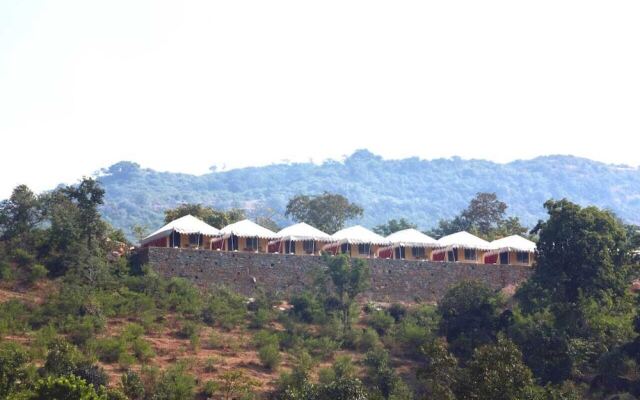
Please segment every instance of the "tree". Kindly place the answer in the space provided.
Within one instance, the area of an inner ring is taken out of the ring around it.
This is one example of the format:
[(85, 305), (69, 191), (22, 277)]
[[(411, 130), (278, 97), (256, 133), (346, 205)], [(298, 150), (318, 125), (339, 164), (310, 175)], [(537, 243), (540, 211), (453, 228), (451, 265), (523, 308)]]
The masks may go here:
[(459, 389), (459, 398), (466, 399), (482, 399), (503, 400), (526, 399), (530, 397), (534, 387), (532, 373), (522, 361), (522, 356), (516, 345), (507, 339), (499, 338), (496, 344), (487, 345), (477, 348), (465, 372), (465, 376), (461, 382)]
[(481, 345), (492, 343), (495, 339), (499, 323), (499, 310), (502, 304), (502, 298), (484, 285), (475, 281), (464, 281), (449, 289), (438, 305), (438, 312), (441, 316), (440, 327), (441, 334), (445, 335), (453, 353), (464, 360), (470, 358), (475, 348)]
[(369, 284), (370, 270), (363, 260), (359, 259), (351, 259), (345, 255), (339, 255), (334, 257), (325, 256), (324, 258), (328, 268), (327, 273), (331, 279), (339, 304), (344, 333), (346, 334), (351, 328), (351, 307), (356, 297), (366, 289)]
[(578, 304), (583, 298), (594, 298), (600, 301), (623, 296), (631, 270), (627, 265), (630, 255), (625, 229), (610, 212), (593, 207), (581, 207), (565, 199), (558, 201), (549, 200), (545, 204), (549, 217), (547, 221), (538, 223), (534, 230), (540, 237), (537, 245), (536, 268), (532, 276), (516, 294), (526, 312), (538, 311), (554, 303), (556, 307), (561, 305), (570, 306)]
[(98, 211), (98, 207), (103, 204), (105, 191), (98, 182), (91, 178), (84, 177), (77, 186), (68, 186), (63, 189), (63, 193), (67, 195), (69, 199), (75, 202), (78, 208), (79, 225), (83, 236), (87, 243), (87, 248), (91, 250), (93, 238), (102, 236), (106, 230), (106, 226), (102, 220)]
[(222, 211), (200, 204), (188, 204), (182, 204), (172, 209), (165, 210), (165, 223), (168, 223), (174, 220), (187, 215), (191, 215), (202, 220), (208, 224), (217, 228), (221, 228), (232, 223), (245, 219), (246, 217), (244, 210), (235, 208), (230, 209), (226, 211)]
[(363, 209), (359, 206), (351, 202), (345, 197), (339, 194), (324, 192), (323, 194), (314, 196), (304, 195), (298, 195), (290, 199), (286, 207), (285, 216), (290, 217), (295, 221), (307, 223), (325, 232), (331, 234), (343, 228), (346, 221), (363, 215)]
[(428, 344), (420, 348), (420, 352), (423, 357), (423, 366), (417, 370), (416, 375), (418, 379), (423, 386), (429, 398), (448, 400), (455, 400), (455, 396), (453, 389), (460, 373), (457, 359), (448, 351), (445, 340), (440, 339), (436, 339)]
[(373, 231), (385, 237), (395, 232), (411, 228), (416, 229), (418, 226), (408, 221), (404, 218), (400, 218), (399, 220), (393, 219), (389, 220), (386, 224), (382, 224), (375, 227)]
[(23, 248), (27, 247), (32, 238), (31, 231), (42, 221), (42, 217), (39, 198), (25, 185), (20, 185), (15, 187), (9, 199), (0, 202), (0, 240), (13, 242), (12, 246)]
[(503, 220), (507, 207), (506, 203), (498, 200), (496, 193), (490, 193), (480, 192), (471, 200), (467, 208), (461, 213), (461, 217), (469, 222), (472, 227), (476, 228), (478, 232), (484, 235), (488, 235), (492, 229), (496, 228), (499, 222)]
[(437, 228), (432, 229), (429, 233), (436, 237), (440, 237), (461, 231), (468, 231), (489, 240), (516, 234), (521, 235), (525, 235), (528, 230), (521, 225), (519, 218), (515, 217), (505, 217), (507, 207), (506, 203), (500, 201), (495, 193), (490, 193), (480, 192), (472, 199), (466, 209), (462, 211), (459, 215), (450, 220), (440, 220)]

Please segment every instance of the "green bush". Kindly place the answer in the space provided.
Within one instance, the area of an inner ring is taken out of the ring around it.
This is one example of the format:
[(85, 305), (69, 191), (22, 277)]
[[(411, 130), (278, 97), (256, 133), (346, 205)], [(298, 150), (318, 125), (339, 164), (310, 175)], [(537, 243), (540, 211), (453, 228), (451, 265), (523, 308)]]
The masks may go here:
[(10, 281), (14, 279), (14, 272), (9, 263), (4, 261), (0, 260), (0, 280), (5, 281)]
[(365, 352), (377, 347), (381, 346), (380, 338), (376, 330), (370, 328), (366, 328), (362, 333), (358, 345), (359, 350)]
[(131, 350), (136, 358), (141, 362), (145, 362), (149, 360), (155, 356), (155, 353), (151, 345), (145, 340), (141, 338), (135, 338), (131, 343)]
[(30, 328), (29, 320), (31, 316), (31, 308), (21, 301), (14, 299), (12, 299), (7, 301), (0, 303), (0, 334), (16, 334), (24, 332)]
[(202, 394), (208, 398), (213, 398), (215, 394), (219, 391), (219, 385), (216, 381), (209, 380), (205, 382), (205, 383), (202, 390)]
[(200, 326), (196, 323), (191, 321), (181, 321), (180, 327), (176, 333), (179, 338), (184, 339), (189, 339), (196, 335), (199, 335), (200, 330)]
[(99, 360), (105, 363), (113, 363), (118, 362), (122, 354), (127, 352), (127, 345), (121, 338), (115, 337), (109, 337), (107, 338), (97, 339), (94, 343), (94, 348)]
[(375, 311), (367, 317), (367, 321), (368, 325), (374, 329), (380, 335), (385, 335), (391, 328), (395, 324), (395, 319), (390, 314), (385, 311)]
[(32, 394), (28, 395), (25, 399), (32, 400), (47, 400), (51, 399), (62, 400), (106, 400), (107, 398), (105, 393), (98, 394), (92, 385), (80, 378), (73, 375), (56, 377), (50, 376), (37, 381)]
[(278, 347), (274, 344), (267, 344), (259, 348), (258, 352), (259, 358), (263, 366), (271, 370), (276, 370), (281, 362), (281, 356)]
[(265, 330), (261, 330), (254, 334), (253, 339), (254, 345), (258, 348), (269, 345), (279, 346), (280, 342), (278, 335)]
[(178, 364), (173, 366), (164, 372), (159, 380), (153, 399), (156, 400), (168, 400), (191, 399), (193, 398), (196, 385), (195, 379), (190, 375), (186, 373), (184, 365)]
[(8, 394), (17, 389), (22, 385), (27, 384), (27, 380), (26, 363), (30, 360), (27, 351), (20, 345), (10, 342), (0, 344), (0, 398), (5, 398)]
[(32, 264), (28, 269), (26, 278), (28, 283), (33, 284), (37, 281), (47, 276), (48, 270), (43, 265), (39, 264)]
[(76, 368), (84, 359), (84, 358), (77, 348), (68, 342), (59, 339), (54, 341), (50, 344), (49, 349), (44, 366), (44, 370), (47, 375), (61, 376), (73, 374)]
[(129, 370), (121, 375), (120, 383), (120, 387), (123, 393), (131, 400), (140, 400), (144, 399), (145, 395), (145, 389), (142, 380), (138, 374), (133, 371)]
[(218, 290), (210, 296), (202, 312), (202, 318), (204, 322), (211, 326), (218, 325), (229, 330), (241, 324), (246, 319), (247, 309), (244, 298), (227, 290)]

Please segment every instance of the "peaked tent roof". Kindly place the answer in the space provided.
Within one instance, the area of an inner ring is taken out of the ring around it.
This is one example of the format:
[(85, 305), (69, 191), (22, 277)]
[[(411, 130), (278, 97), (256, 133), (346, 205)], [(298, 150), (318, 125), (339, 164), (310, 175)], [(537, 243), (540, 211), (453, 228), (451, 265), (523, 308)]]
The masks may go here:
[(512, 235), (507, 237), (495, 240), (490, 243), (491, 249), (490, 253), (498, 253), (506, 251), (520, 251), (533, 253), (536, 249), (536, 243), (518, 235)]
[(443, 247), (438, 241), (427, 235), (415, 229), (411, 228), (395, 232), (386, 237), (387, 240), (391, 242), (392, 247), (395, 246), (404, 246), (427, 247)]
[(390, 242), (383, 237), (359, 225), (358, 225), (343, 229), (330, 236), (339, 244), (346, 243), (354, 244), (369, 243), (377, 245), (388, 245)]
[(209, 236), (216, 236), (220, 235), (220, 231), (216, 228), (209, 225), (203, 221), (191, 215), (185, 215), (167, 224), (141, 240), (141, 245), (142, 245), (162, 237), (169, 236), (173, 230), (181, 234), (201, 234)]
[(461, 231), (450, 235), (445, 236), (439, 239), (438, 243), (445, 247), (450, 248), (467, 248), (483, 250), (490, 250), (491, 246), (489, 242), (465, 231)]
[(221, 229), (220, 232), (225, 238), (233, 235), (241, 237), (258, 237), (264, 239), (272, 239), (276, 237), (276, 233), (268, 229), (263, 227), (248, 219), (245, 219), (240, 221), (230, 224)]
[(276, 233), (277, 240), (291, 240), (293, 241), (302, 240), (333, 241), (332, 237), (324, 232), (303, 222), (301, 222), (285, 228)]

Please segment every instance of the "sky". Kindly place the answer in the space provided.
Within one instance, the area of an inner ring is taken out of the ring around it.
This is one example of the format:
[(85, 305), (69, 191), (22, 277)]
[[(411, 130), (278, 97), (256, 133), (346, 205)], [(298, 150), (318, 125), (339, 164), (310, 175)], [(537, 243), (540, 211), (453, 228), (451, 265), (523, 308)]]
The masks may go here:
[(640, 105), (640, 1), (628, 1), (404, 1), (258, 1), (0, 0), (0, 199), (8, 196), (15, 185), (24, 183), (41, 192), (62, 182), (69, 183), (121, 160), (130, 160), (153, 169), (201, 174), (213, 166), (226, 169), (286, 161), (339, 159), (363, 147), (386, 158), (417, 156), (426, 159), (455, 156), (504, 162), (551, 154), (570, 154), (616, 164), (639, 165)]

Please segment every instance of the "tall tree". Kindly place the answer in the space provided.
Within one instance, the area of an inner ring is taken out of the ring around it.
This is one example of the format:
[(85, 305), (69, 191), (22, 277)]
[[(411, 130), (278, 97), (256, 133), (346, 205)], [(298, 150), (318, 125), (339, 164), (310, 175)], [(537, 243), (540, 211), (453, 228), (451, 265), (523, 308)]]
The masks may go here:
[(304, 195), (298, 195), (290, 199), (286, 207), (285, 215), (299, 222), (305, 222), (321, 230), (331, 234), (343, 228), (346, 221), (363, 215), (363, 209), (359, 206), (351, 202), (345, 197), (339, 194), (324, 192), (323, 194), (314, 196)]
[(98, 207), (103, 204), (105, 191), (97, 181), (92, 178), (84, 177), (78, 185), (74, 186), (68, 186), (62, 190), (68, 197), (76, 203), (79, 211), (79, 220), (82, 233), (87, 243), (87, 247), (90, 248), (95, 237), (104, 234), (106, 230), (106, 226), (102, 220), (99, 212)]
[(499, 222), (503, 220), (508, 205), (498, 199), (496, 193), (490, 193), (480, 192), (471, 200), (467, 208), (462, 212), (461, 217), (469, 222), (470, 225), (476, 229), (480, 233), (485, 235), (489, 234), (490, 230), (496, 228)]
[(549, 217), (547, 221), (538, 223), (534, 230), (540, 237), (537, 245), (536, 268), (533, 275), (517, 294), (525, 310), (532, 311), (541, 310), (552, 303), (569, 305), (576, 304), (584, 297), (594, 298), (600, 301), (622, 296), (627, 288), (630, 269), (627, 265), (630, 257), (630, 251), (625, 229), (610, 212), (593, 207), (582, 207), (565, 199), (558, 201), (549, 200), (545, 204)]
[(450, 220), (440, 220), (438, 226), (429, 232), (432, 236), (440, 237), (461, 231), (469, 231), (488, 240), (492, 240), (499, 237), (503, 237), (515, 234), (524, 235), (527, 233), (527, 229), (521, 225), (519, 218), (515, 217), (505, 217), (507, 208), (507, 204), (499, 200), (495, 193), (478, 192), (468, 205), (459, 215)]
[(339, 304), (344, 332), (345, 333), (351, 329), (351, 307), (356, 297), (367, 288), (369, 284), (370, 270), (364, 261), (360, 259), (351, 259), (345, 255), (339, 255), (334, 257), (325, 256), (325, 261), (327, 265), (327, 274), (331, 279)]
[(375, 227), (373, 231), (383, 236), (387, 236), (395, 232), (411, 228), (416, 229), (418, 226), (410, 222), (404, 218), (400, 218), (399, 220), (393, 219), (389, 220), (386, 224), (382, 224)]
[(20, 185), (15, 187), (9, 199), (0, 202), (0, 240), (9, 241), (14, 241), (13, 246), (22, 247), (28, 244), (26, 242), (30, 237), (31, 231), (42, 221), (42, 217), (39, 198), (25, 185)]

